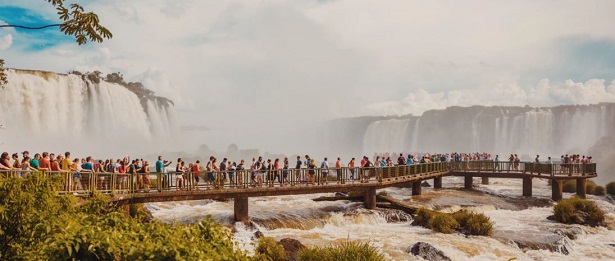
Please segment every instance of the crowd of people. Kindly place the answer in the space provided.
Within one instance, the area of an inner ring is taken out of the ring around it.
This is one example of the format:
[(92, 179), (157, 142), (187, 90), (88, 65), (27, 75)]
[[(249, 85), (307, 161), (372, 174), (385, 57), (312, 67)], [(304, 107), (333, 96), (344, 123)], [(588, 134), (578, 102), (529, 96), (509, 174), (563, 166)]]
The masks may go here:
[[(160, 155), (153, 167), (147, 160), (130, 158), (98, 160), (89, 157), (72, 159), (70, 152), (56, 155), (52, 153), (37, 153), (31, 158), (28, 151), (23, 151), (21, 159), (16, 152), (10, 156), (6, 151), (0, 155), (0, 170), (11, 171), (22, 177), (33, 171), (58, 172), (71, 173), (67, 181), (71, 190), (89, 190), (92, 185), (100, 189), (109, 189), (113, 186), (120, 190), (129, 188), (129, 177), (136, 177), (137, 189), (148, 189), (151, 183), (150, 173), (162, 174), (162, 182), (171, 183), (179, 189), (186, 189), (190, 186), (198, 189), (200, 182), (207, 187), (217, 188), (228, 184), (240, 186), (261, 186), (265, 184), (271, 186), (275, 183), (283, 187), (294, 181), (304, 184), (314, 184), (317, 172), (319, 181), (326, 183), (330, 173), (335, 172), (337, 181), (344, 179), (356, 180), (362, 177), (356, 172), (366, 168), (377, 168), (402, 165), (425, 164), (437, 162), (453, 162), (486, 161), (501, 162), (499, 155), (493, 156), (488, 153), (416, 153), (408, 154), (384, 153), (376, 154), (371, 158), (364, 155), (358, 163), (354, 157), (344, 164), (339, 156), (332, 167), (326, 157), (319, 163), (308, 155), (296, 157), (296, 162), (292, 166), (288, 157), (264, 160), (263, 157), (253, 158), (249, 166), (243, 159), (237, 162), (224, 158), (220, 162), (212, 155), (203, 167), (199, 159), (190, 164), (179, 158), (171, 170), (173, 162), (165, 160)], [(576, 155), (562, 155), (560, 161), (561, 169), (574, 168), (574, 163), (592, 163), (592, 157)], [(509, 169), (518, 170), (520, 161), (516, 153), (508, 157)], [(117, 178), (113, 183), (108, 175), (96, 175), (94, 181), (90, 175), (93, 173), (116, 173)], [(538, 154), (533, 162), (554, 164), (550, 156), (543, 162)], [(347, 169), (349, 173), (342, 172), (343, 168)]]

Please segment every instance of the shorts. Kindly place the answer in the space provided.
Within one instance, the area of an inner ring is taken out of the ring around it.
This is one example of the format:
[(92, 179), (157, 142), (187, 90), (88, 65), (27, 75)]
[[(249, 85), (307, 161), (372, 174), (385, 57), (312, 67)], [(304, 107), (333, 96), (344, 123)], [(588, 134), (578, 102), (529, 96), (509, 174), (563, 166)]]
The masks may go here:
[(208, 173), (209, 181), (215, 181), (215, 174), (213, 172), (210, 172)]
[(194, 178), (194, 182), (199, 182), (199, 176), (198, 175), (194, 175), (193, 178)]

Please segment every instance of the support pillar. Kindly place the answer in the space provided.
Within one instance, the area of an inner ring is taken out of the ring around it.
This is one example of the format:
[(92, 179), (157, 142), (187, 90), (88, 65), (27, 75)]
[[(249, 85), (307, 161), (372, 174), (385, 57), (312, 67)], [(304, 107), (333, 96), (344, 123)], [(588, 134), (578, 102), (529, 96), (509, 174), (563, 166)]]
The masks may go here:
[(421, 181), (417, 181), (412, 183), (412, 195), (421, 195), (422, 190)]
[(122, 205), (121, 206), (122, 213), (126, 216), (125, 217), (129, 218), (131, 217), (130, 210), (130, 204), (127, 203)]
[(579, 198), (585, 199), (586, 197), (586, 178), (577, 178), (576, 181), (576, 193)]
[(248, 197), (235, 197), (234, 200), (234, 220), (244, 222), (244, 223), (249, 221), (249, 211)]
[(558, 179), (554, 179), (552, 182), (552, 198), (554, 201), (558, 201), (562, 199), (563, 195), (563, 181)]
[(434, 179), (434, 187), (435, 189), (439, 189), (442, 188), (442, 177), (437, 177), (435, 178)]
[(464, 188), (467, 189), (472, 189), (473, 185), (473, 177), (471, 176), (465, 176), (464, 183)]
[(370, 188), (364, 192), (364, 207), (367, 209), (375, 209), (376, 207), (376, 188)]
[(523, 196), (531, 197), (532, 195), (532, 178), (530, 177), (523, 177)]
[(485, 185), (489, 185), (489, 177), (482, 177), (482, 184)]

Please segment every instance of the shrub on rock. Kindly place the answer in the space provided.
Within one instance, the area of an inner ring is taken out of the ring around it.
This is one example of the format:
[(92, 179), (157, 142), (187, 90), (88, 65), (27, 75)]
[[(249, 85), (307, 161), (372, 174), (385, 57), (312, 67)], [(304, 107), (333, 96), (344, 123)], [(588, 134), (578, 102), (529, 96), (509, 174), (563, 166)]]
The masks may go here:
[(605, 187), (601, 186), (596, 186), (594, 193), (594, 195), (598, 196), (602, 196), (606, 195), (606, 191)]
[(606, 185), (606, 192), (607, 194), (615, 196), (615, 181), (613, 182), (611, 182)]
[(568, 180), (564, 182), (563, 187), (563, 192), (572, 193), (576, 193), (576, 181), (574, 180)]
[(286, 260), (286, 252), (283, 246), (274, 239), (270, 237), (263, 237), (259, 239), (258, 244), (256, 249), (256, 253), (265, 258), (263, 259), (274, 261), (282, 261)]
[(603, 211), (592, 201), (574, 197), (559, 201), (557, 205), (554, 206), (554, 220), (555, 220), (561, 223), (570, 224), (577, 224), (595, 226), (604, 226), (605, 215)]
[(452, 215), (444, 213), (438, 213), (433, 215), (433, 216), (429, 221), (429, 227), (433, 230), (437, 232), (446, 233), (454, 233), (456, 230), (461, 225), (453, 217)]

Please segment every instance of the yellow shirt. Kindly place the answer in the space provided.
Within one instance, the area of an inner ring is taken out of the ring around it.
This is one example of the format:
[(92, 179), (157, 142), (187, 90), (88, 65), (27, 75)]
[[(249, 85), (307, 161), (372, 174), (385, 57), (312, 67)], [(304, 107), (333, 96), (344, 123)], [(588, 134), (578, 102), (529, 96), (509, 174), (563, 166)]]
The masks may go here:
[(70, 165), (71, 167), (72, 162), (69, 158), (65, 158), (62, 162), (61, 167), (61, 169), (65, 171), (69, 171), (70, 169)]

